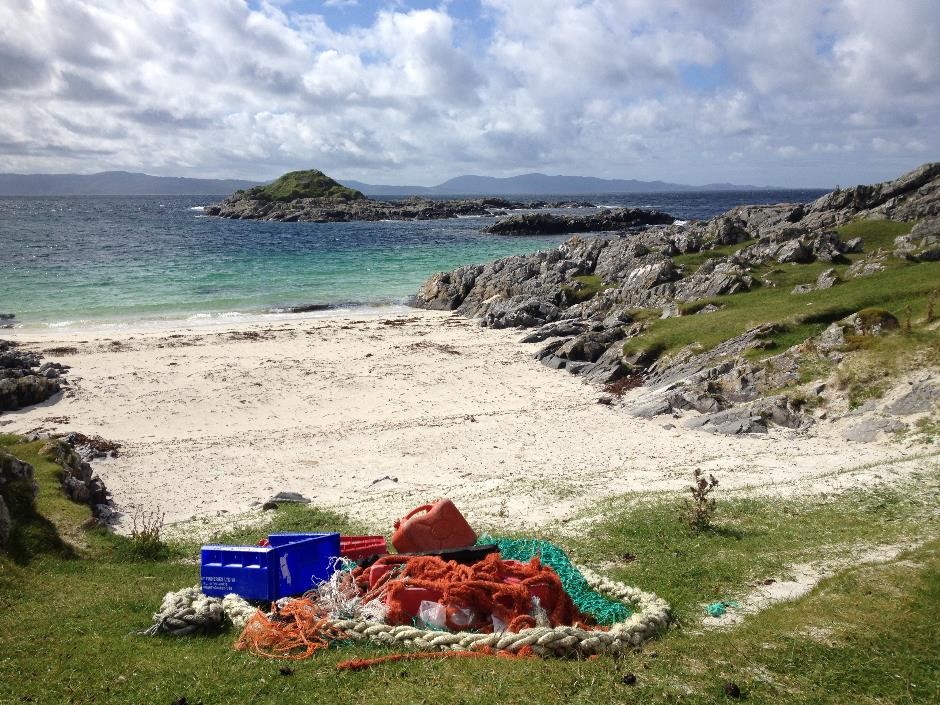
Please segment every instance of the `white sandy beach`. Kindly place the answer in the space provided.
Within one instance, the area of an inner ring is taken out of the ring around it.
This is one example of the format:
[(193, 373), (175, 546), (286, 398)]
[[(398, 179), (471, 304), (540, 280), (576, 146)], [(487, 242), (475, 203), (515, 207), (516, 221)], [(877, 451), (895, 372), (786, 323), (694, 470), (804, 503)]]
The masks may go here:
[(765, 435), (732, 438), (673, 426), (674, 418), (636, 419), (621, 407), (596, 404), (600, 391), (565, 373), (547, 369), (532, 358), (535, 346), (519, 344), (519, 331), (492, 331), (449, 313), (415, 311), (410, 313), (246, 324), (235, 327), (150, 332), (16, 331), (7, 336), (36, 351), (74, 345), (78, 353), (46, 356), (70, 365), (71, 391), (45, 404), (0, 416), (0, 431), (79, 431), (122, 443), (120, 456), (93, 464), (112, 492), (117, 509), (128, 514), (136, 505), (164, 510), (169, 524), (192, 526), (188, 520), (225, 520), (255, 509), (279, 490), (299, 491), (319, 506), (340, 510), (385, 532), (408, 508), (440, 496), (450, 496), (478, 526), (528, 528), (553, 520), (569, 520), (601, 499), (628, 491), (680, 490), (696, 467), (718, 474), (723, 489), (744, 488), (768, 492), (825, 491), (851, 481), (851, 477), (906, 473), (921, 463), (897, 443), (846, 443), (821, 425), (808, 434), (778, 428)]

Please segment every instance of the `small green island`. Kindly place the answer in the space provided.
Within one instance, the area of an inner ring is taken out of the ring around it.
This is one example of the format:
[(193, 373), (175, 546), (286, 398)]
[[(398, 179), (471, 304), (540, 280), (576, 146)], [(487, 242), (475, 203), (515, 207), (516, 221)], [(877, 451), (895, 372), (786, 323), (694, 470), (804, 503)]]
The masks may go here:
[(289, 202), (298, 199), (327, 199), (343, 201), (353, 201), (367, 198), (360, 191), (346, 187), (336, 181), (319, 170), (312, 169), (287, 172), (269, 184), (237, 192), (235, 195), (242, 194), (247, 198), (270, 202)]

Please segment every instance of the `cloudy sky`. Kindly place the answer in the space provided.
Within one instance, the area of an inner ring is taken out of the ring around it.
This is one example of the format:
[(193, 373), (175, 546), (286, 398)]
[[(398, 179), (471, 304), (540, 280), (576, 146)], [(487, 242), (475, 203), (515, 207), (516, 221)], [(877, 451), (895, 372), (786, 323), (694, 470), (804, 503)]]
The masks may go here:
[(335, 176), (377, 183), (430, 185), (464, 172), (504, 176), (532, 171), (692, 183), (722, 182), (825, 187), (882, 180), (940, 156), (940, 3), (935, 0), (382, 0), (2, 0), (0, 7), (0, 172), (84, 172), (123, 168), (167, 175), (268, 178), (290, 169), (315, 167)]

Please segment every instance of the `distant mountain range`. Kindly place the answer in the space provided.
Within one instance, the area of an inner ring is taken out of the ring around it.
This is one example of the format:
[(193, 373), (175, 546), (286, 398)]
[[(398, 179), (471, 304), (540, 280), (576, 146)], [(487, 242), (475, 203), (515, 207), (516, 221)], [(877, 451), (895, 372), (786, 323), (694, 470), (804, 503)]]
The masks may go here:
[(496, 177), (469, 175), (456, 177), (436, 186), (427, 187), (417, 186), (374, 185), (352, 180), (337, 179), (344, 185), (358, 190), (368, 196), (383, 195), (390, 196), (413, 195), (483, 195), (506, 196), (531, 195), (569, 195), (615, 193), (635, 193), (691, 191), (763, 190), (769, 187), (715, 183), (698, 186), (657, 181), (642, 181), (631, 179), (610, 179), (576, 176), (554, 176), (537, 173), (531, 173), (510, 177)]
[[(715, 183), (698, 186), (657, 181), (646, 181), (575, 176), (553, 176), (537, 173), (532, 173), (504, 178), (472, 175), (458, 176), (434, 187), (375, 185), (352, 180), (337, 179), (342, 185), (359, 190), (367, 196), (396, 196), (477, 195), (500, 196), (539, 195), (566, 195), (687, 191), (761, 190), (769, 187)], [(69, 174), (0, 174), (0, 196), (163, 195), (226, 195), (266, 182), (229, 179), (207, 179), (153, 176), (146, 174), (121, 171), (108, 171), (89, 175)]]
[(206, 179), (175, 177), (162, 177), (122, 171), (108, 171), (89, 175), (69, 174), (0, 174), (0, 196), (75, 196), (98, 195), (153, 195), (157, 196), (180, 195), (227, 195), (237, 190), (254, 186), (261, 182), (229, 179)]

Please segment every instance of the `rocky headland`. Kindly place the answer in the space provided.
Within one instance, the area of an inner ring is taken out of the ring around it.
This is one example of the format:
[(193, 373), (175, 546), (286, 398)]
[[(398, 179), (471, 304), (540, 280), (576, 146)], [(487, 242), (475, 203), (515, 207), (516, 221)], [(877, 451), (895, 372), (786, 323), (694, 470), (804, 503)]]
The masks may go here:
[(506, 214), (508, 210), (549, 208), (553, 209), (594, 207), (592, 203), (580, 201), (514, 201), (498, 198), (454, 199), (433, 199), (416, 197), (400, 200), (378, 200), (367, 198), (360, 192), (344, 187), (320, 171), (311, 170), (287, 173), (270, 184), (236, 192), (220, 203), (205, 207), (206, 215), (236, 219), (290, 222), (335, 222), (401, 220), (427, 220), (463, 217), (492, 217)]
[[(908, 425), (888, 416), (931, 414), (940, 395), (937, 371), (940, 361), (935, 306), (940, 276), (940, 164), (931, 162), (891, 182), (835, 190), (811, 203), (737, 207), (708, 221), (666, 224), (604, 237), (573, 237), (556, 249), (461, 268), (430, 277), (411, 302), (418, 308), (455, 311), (491, 327), (533, 328), (522, 341), (541, 344), (535, 356), (547, 365), (608, 386), (607, 404), (633, 385), (644, 389), (629, 396), (636, 415), (699, 413), (686, 423), (722, 433), (766, 432), (768, 423), (800, 428), (833, 414), (876, 412), (846, 437), (861, 441)], [(903, 327), (911, 340), (900, 345), (923, 357), (920, 376), (894, 400), (880, 379), (855, 380), (845, 371), (842, 384), (825, 383), (855, 351), (873, 348), (872, 339)], [(527, 216), (511, 219), (519, 227), (526, 227)], [(891, 399), (890, 414), (878, 398)], [(881, 393), (865, 395), (866, 383)]]

